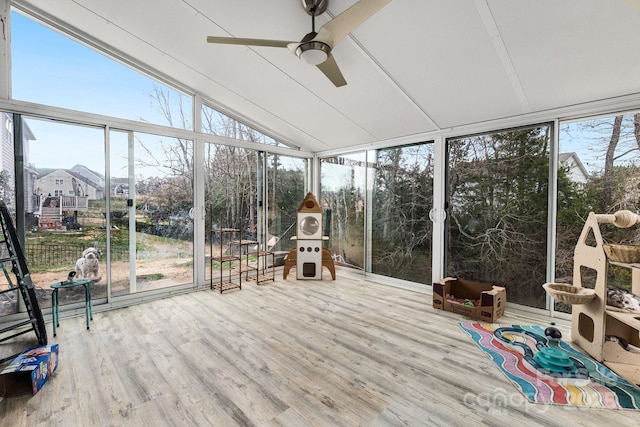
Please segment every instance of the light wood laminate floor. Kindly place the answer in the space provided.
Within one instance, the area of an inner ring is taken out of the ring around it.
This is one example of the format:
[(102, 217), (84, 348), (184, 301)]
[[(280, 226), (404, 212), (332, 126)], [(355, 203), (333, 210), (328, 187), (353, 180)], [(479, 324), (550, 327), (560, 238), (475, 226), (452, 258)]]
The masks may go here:
[[(469, 426), (486, 425), (507, 426), (640, 425), (639, 412), (607, 410), (580, 410), (529, 404), (457, 325), (461, 317), (431, 309), (431, 296), (369, 282), (339, 272), (337, 281), (297, 281), (294, 274), (261, 286), (246, 284), (242, 290), (224, 293), (201, 291), (111, 311), (95, 313), (91, 331), (85, 330), (84, 317), (63, 319), (57, 337), (49, 339), (60, 344), (60, 365), (53, 377), (36, 396), (0, 398), (0, 425), (5, 426), (319, 426)], [(500, 322), (533, 324), (505, 315)]]

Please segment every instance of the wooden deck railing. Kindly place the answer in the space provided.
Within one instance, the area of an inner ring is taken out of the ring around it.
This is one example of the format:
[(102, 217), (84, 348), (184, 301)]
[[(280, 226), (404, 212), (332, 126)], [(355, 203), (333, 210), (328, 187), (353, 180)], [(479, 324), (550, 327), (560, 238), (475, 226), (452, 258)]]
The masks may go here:
[(47, 207), (58, 208), (59, 212), (61, 213), (65, 211), (73, 210), (86, 211), (88, 208), (88, 196), (38, 196), (38, 205), (42, 208), (45, 204)]

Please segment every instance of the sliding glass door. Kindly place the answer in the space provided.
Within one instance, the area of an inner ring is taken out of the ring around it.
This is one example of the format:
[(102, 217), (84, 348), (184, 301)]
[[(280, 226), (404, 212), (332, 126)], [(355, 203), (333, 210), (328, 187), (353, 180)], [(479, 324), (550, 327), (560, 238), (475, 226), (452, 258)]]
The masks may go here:
[(364, 270), (365, 262), (365, 242), (364, 238), (366, 187), (366, 153), (362, 152), (336, 157), (329, 157), (321, 159), (321, 191), (319, 201), (325, 216), (325, 225), (324, 232), (330, 237), (327, 244), (336, 263)]
[(431, 268), (433, 225), (429, 217), (429, 212), (433, 206), (433, 144), (427, 143), (368, 151), (369, 188), (371, 197), (368, 203), (371, 218), (367, 228), (370, 236), (369, 266), (368, 272), (419, 283), (430, 284), (432, 279)]
[(308, 190), (308, 185), (306, 181), (308, 160), (273, 154), (268, 154), (267, 159), (267, 205), (268, 209), (267, 216), (267, 231), (266, 242), (268, 250), (279, 253), (279, 257), (284, 257), (284, 253), (295, 247), (295, 242), (290, 238), (296, 235), (297, 210), (304, 198)]
[(546, 295), (541, 285), (546, 282), (549, 167), (550, 126), (538, 126), (448, 140), (447, 195), (448, 199), (447, 252), (446, 275), (493, 283), (507, 287), (508, 301), (534, 307), (545, 308)]
[[(70, 271), (74, 271), (86, 248), (93, 247), (101, 254), (106, 254), (106, 235), (104, 227), (104, 207), (105, 203), (104, 180), (105, 161), (104, 148), (104, 132), (102, 128), (77, 125), (17, 115), (21, 124), (21, 137), (15, 152), (15, 161), (21, 163), (22, 171), (20, 198), (15, 198), (20, 204), (18, 212), (22, 212), (23, 218), (16, 218), (16, 224), (22, 222), (25, 232), (25, 250), (27, 262), (41, 307), (51, 307), (51, 284), (66, 279)], [(93, 276), (92, 295), (94, 300), (98, 301), (107, 297), (106, 257), (100, 256), (98, 260), (98, 272)], [(80, 288), (61, 293), (60, 305), (84, 303), (84, 294)], [(3, 172), (7, 179), (15, 179), (8, 165), (14, 153), (5, 149), (14, 145), (3, 138)], [(12, 202), (14, 210), (18, 206)]]
[(116, 296), (193, 283), (193, 141), (134, 132), (110, 131), (110, 140), (109, 225), (110, 229), (111, 293)]

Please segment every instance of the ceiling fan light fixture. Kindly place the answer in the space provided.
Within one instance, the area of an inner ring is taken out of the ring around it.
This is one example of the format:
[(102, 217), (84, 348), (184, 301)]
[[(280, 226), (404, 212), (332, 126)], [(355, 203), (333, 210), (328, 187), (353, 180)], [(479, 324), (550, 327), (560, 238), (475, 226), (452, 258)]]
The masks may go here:
[(318, 41), (311, 41), (300, 44), (296, 50), (296, 55), (307, 63), (311, 65), (318, 65), (326, 61), (330, 53), (330, 47), (325, 43)]
[(329, 0), (302, 0), (303, 9), (311, 16), (311, 31), (298, 42), (262, 39), (208, 36), (207, 43), (287, 48), (296, 54), (296, 56), (311, 65), (315, 65), (337, 88), (347, 84), (331, 52), (334, 46), (392, 0), (360, 0), (344, 11), (327, 22), (316, 32), (315, 27), (315, 18), (326, 11)]

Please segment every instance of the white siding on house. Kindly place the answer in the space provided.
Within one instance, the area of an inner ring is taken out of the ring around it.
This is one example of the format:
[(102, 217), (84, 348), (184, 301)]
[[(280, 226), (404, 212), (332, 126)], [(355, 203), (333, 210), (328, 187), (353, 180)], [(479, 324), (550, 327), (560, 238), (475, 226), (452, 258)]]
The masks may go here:
[(578, 183), (583, 185), (586, 184), (589, 178), (588, 174), (579, 158), (576, 153), (572, 152), (573, 153), (560, 153), (559, 158), (560, 167), (566, 168), (568, 172), (568, 176), (571, 181)]
[[(59, 169), (38, 179), (37, 184), (37, 190), (38, 194), (46, 196), (58, 196), (62, 195), (67, 196), (88, 196), (89, 199), (97, 199), (100, 194), (96, 188), (85, 182), (75, 177), (63, 169)], [(74, 180), (81, 190), (81, 194), (76, 194), (74, 186)]]

